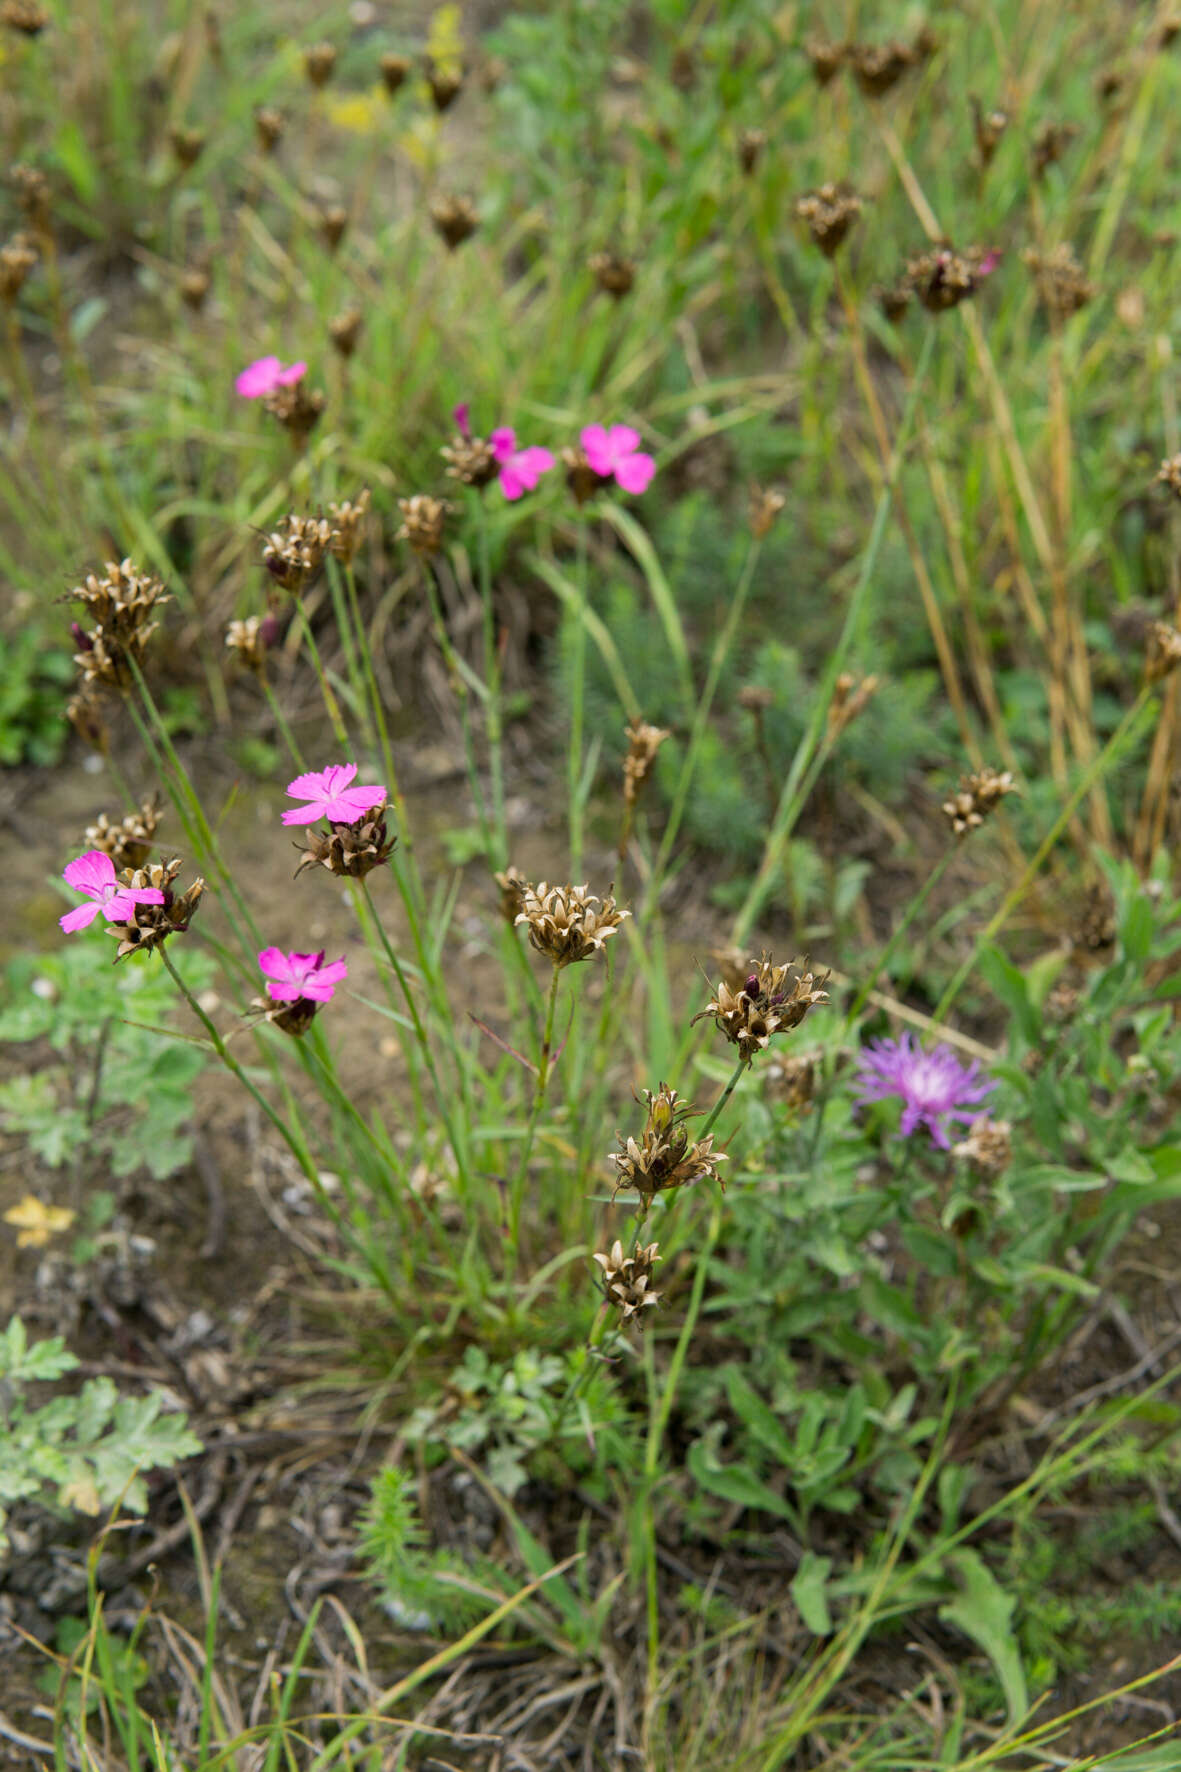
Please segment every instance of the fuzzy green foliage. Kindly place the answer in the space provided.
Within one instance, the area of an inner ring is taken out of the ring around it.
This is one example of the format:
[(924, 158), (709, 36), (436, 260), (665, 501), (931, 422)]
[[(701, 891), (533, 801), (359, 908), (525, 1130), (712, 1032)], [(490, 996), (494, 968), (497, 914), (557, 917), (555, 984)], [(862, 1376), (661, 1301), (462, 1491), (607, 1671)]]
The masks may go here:
[(73, 666), (65, 651), (47, 650), (35, 625), (6, 636), (0, 631), (0, 766), (9, 767), (24, 763), (42, 767), (56, 762), (62, 755), (67, 729), (64, 717), (64, 689), (73, 677)]
[(402, 1626), (414, 1629), (433, 1628), (449, 1634), (458, 1633), (500, 1601), (502, 1594), (472, 1591), (485, 1570), (447, 1549), (428, 1549), (428, 1536), (419, 1516), (413, 1477), (398, 1467), (386, 1466), (372, 1482), (371, 1495), (360, 1524), (360, 1547), (369, 1567), (370, 1578), (376, 1583), (393, 1615)]

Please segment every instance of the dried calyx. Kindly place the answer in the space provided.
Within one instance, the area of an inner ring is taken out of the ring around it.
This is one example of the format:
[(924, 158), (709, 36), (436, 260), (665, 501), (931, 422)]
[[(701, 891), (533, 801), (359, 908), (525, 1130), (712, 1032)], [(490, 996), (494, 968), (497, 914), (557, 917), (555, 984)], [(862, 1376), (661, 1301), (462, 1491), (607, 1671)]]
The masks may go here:
[(1016, 791), (1016, 783), (1011, 772), (987, 768), (961, 777), (960, 787), (941, 807), (956, 838), (961, 838), (984, 823), (995, 808), (1006, 795)]
[(543, 881), (536, 886), (525, 885), (522, 895), (522, 905), (514, 923), (527, 925), (531, 945), (560, 968), (592, 958), (615, 933), (629, 912), (619, 910), (612, 895), (602, 900), (588, 893), (586, 886), (551, 886)]
[(281, 519), (279, 524), (265, 540), (263, 548), (263, 563), (275, 583), (287, 591), (298, 593), (314, 578), (329, 550), (333, 547), (338, 532), (326, 518), (289, 513)]
[(295, 878), (308, 867), (320, 866), (336, 876), (362, 879), (375, 868), (386, 863), (395, 848), (397, 839), (388, 835), (385, 805), (371, 808), (363, 817), (352, 823), (331, 822), (327, 831), (309, 829), (307, 847), (301, 850), (303, 858), (295, 870)]
[(472, 201), (467, 196), (445, 195), (433, 201), (430, 207), (430, 215), (433, 227), (443, 240), (449, 251), (453, 251), (477, 230), (479, 223), (479, 216)]
[(114, 822), (103, 813), (85, 831), (87, 849), (102, 851), (110, 856), (117, 870), (138, 868), (147, 860), (159, 822), (159, 796), (154, 796), (149, 800), (145, 800), (138, 811), (127, 814)]
[(657, 1242), (646, 1246), (636, 1245), (626, 1257), (620, 1240), (616, 1240), (607, 1254), (595, 1253), (593, 1258), (602, 1271), (603, 1290), (606, 1301), (620, 1310), (622, 1322), (641, 1315), (646, 1309), (657, 1304), (660, 1294), (653, 1288), (654, 1264), (661, 1259)]
[(648, 724), (637, 718), (629, 722), (627, 732), (629, 747), (624, 762), (624, 801), (629, 806), (633, 806), (654, 765), (659, 748), (670, 735), (670, 731)]
[(616, 1192), (627, 1187), (638, 1193), (645, 1213), (654, 1196), (703, 1179), (719, 1180), (718, 1164), (726, 1159), (726, 1153), (714, 1150), (713, 1134), (695, 1142), (684, 1124), (701, 1113), (689, 1104), (681, 1102), (676, 1091), (661, 1083), (658, 1092), (643, 1091), (648, 1110), (645, 1126), (639, 1141), (618, 1131), (619, 1148), (609, 1153), (608, 1160), (617, 1169)]
[(181, 866), (180, 860), (174, 858), (168, 862), (124, 869), (124, 880), (131, 889), (154, 889), (163, 892), (163, 904), (136, 904), (132, 918), (123, 924), (111, 923), (106, 926), (117, 938), (116, 962), (135, 952), (145, 952), (161, 946), (169, 936), (187, 931), (205, 889), (205, 881), (198, 877), (182, 895), (174, 892), (173, 885)]
[(740, 1059), (749, 1066), (774, 1036), (799, 1026), (811, 1009), (829, 1000), (824, 987), (828, 974), (818, 975), (809, 970), (807, 961), (801, 962), (792, 978), (792, 966), (774, 966), (766, 953), (737, 990), (721, 981), (707, 1007), (692, 1018), (693, 1023), (710, 1016), (727, 1039), (738, 1047)]
[(399, 499), (398, 504), (404, 521), (397, 532), (397, 539), (406, 541), (415, 553), (425, 558), (438, 553), (442, 545), (446, 518), (451, 508), (447, 502), (427, 494), (416, 494), (408, 499)]
[(845, 187), (832, 183), (827, 183), (797, 199), (796, 215), (808, 226), (813, 241), (827, 257), (833, 257), (846, 237), (863, 206), (860, 197)]
[(134, 668), (142, 665), (148, 640), (156, 630), (155, 612), (169, 600), (161, 582), (151, 574), (139, 574), (129, 558), (119, 562), (107, 562), (105, 576), (89, 575), (83, 584), (75, 587), (64, 600), (82, 602), (95, 625), (89, 631), (76, 622), (71, 627), (79, 650), (75, 656), (85, 688), (99, 685), (125, 690), (134, 682)]

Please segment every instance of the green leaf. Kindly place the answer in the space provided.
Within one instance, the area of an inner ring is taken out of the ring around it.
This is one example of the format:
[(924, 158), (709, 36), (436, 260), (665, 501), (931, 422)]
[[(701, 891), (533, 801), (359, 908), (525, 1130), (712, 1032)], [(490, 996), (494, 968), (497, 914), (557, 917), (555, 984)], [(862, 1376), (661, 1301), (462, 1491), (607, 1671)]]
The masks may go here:
[(816, 1636), (830, 1635), (833, 1627), (827, 1599), (826, 1585), (833, 1559), (808, 1550), (804, 1555), (790, 1586), (790, 1591), (804, 1623)]
[(970, 1549), (960, 1549), (946, 1559), (964, 1584), (960, 1597), (940, 1608), (939, 1619), (957, 1627), (982, 1649), (991, 1661), (1001, 1683), (1011, 1723), (1016, 1724), (1028, 1713), (1028, 1697), (1019, 1648), (1011, 1624), (1016, 1600), (1003, 1590), (978, 1554)]
[(1036, 1005), (1031, 999), (1026, 975), (1018, 968), (995, 946), (989, 945), (984, 948), (979, 961), (979, 969), (988, 985), (1009, 1010), (1026, 1045), (1035, 1045), (1041, 1037), (1041, 1015)]
[(718, 1424), (690, 1447), (687, 1459), (689, 1471), (700, 1487), (721, 1498), (749, 1508), (765, 1511), (790, 1520), (795, 1519), (794, 1510), (763, 1482), (745, 1464), (723, 1465), (717, 1457), (715, 1443), (722, 1426)]
[(753, 1389), (737, 1367), (729, 1366), (725, 1372), (727, 1392), (731, 1406), (752, 1435), (771, 1455), (778, 1463), (789, 1468), (795, 1463), (795, 1448), (783, 1426), (765, 1401)]

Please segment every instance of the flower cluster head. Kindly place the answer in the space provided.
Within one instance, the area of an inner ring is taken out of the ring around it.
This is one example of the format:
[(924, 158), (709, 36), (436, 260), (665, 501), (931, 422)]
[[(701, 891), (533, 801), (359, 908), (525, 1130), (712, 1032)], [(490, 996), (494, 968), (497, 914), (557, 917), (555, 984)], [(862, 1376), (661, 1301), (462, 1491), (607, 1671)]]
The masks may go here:
[(165, 595), (163, 585), (154, 575), (138, 573), (129, 558), (119, 562), (108, 562), (102, 578), (92, 573), (64, 599), (84, 604), (94, 627), (88, 630), (75, 622), (72, 631), (79, 649), (74, 660), (81, 672), (83, 692), (102, 686), (126, 691), (134, 680), (133, 666), (141, 667), (149, 639), (156, 630), (155, 612), (170, 599)]
[(634, 428), (619, 423), (608, 428), (595, 424), (581, 430), (579, 441), (590, 471), (603, 483), (613, 479), (622, 490), (639, 495), (646, 490), (656, 471), (653, 457), (639, 449), (640, 435)]
[(402, 88), (411, 73), (412, 63), (408, 56), (392, 52), (381, 54), (379, 61), (379, 73), (387, 93), (392, 97)]
[(763, 540), (773, 527), (786, 504), (785, 495), (777, 489), (752, 483), (749, 496), (748, 519), (751, 532), (755, 539)]
[(612, 248), (592, 254), (588, 260), (588, 268), (602, 291), (618, 302), (633, 289), (637, 265), (634, 259), (622, 255)]
[(835, 739), (858, 717), (876, 692), (880, 679), (873, 673), (859, 680), (851, 673), (843, 671), (837, 678), (827, 716), (828, 736)]
[(325, 409), (326, 399), (322, 390), (308, 390), (302, 379), (287, 385), (282, 385), (263, 397), (263, 407), (289, 434), (296, 449), (302, 449)]
[(529, 883), (519, 869), (510, 864), (503, 872), (494, 873), (494, 880), (500, 892), (500, 905), (501, 913), (507, 923), (515, 925), (517, 918), (523, 907), (525, 894), (529, 887)]
[(0, 9), (0, 22), (21, 34), (36, 38), (49, 24), (49, 13), (39, 0), (5, 0)]
[(616, 1189), (633, 1188), (640, 1196), (643, 1213), (657, 1193), (666, 1192), (702, 1179), (720, 1179), (717, 1166), (727, 1158), (725, 1152), (715, 1152), (713, 1135), (694, 1142), (684, 1125), (701, 1112), (680, 1101), (677, 1092), (661, 1083), (658, 1092), (643, 1091), (648, 1110), (645, 1128), (639, 1141), (618, 1131), (619, 1149), (610, 1153), (608, 1159), (618, 1171)]
[(272, 613), (265, 616), (253, 615), (243, 619), (229, 621), (224, 642), (241, 664), (261, 678), (265, 675), (267, 651), (277, 642), (280, 624)]
[(646, 723), (637, 717), (629, 722), (627, 732), (629, 747), (624, 762), (624, 800), (628, 807), (633, 807), (653, 767), (660, 747), (670, 735), (670, 731)]
[(332, 42), (324, 40), (305, 48), (303, 55), (304, 69), (308, 81), (317, 89), (325, 86), (331, 78), (337, 62), (337, 49)]
[(974, 134), (981, 167), (986, 168), (991, 164), (1001, 140), (1008, 127), (1010, 120), (1009, 114), (998, 107), (985, 112), (977, 99), (973, 98), (972, 105)]
[(22, 215), (36, 233), (44, 234), (49, 231), (52, 207), (49, 182), (41, 168), (25, 163), (18, 163), (10, 168), (9, 178), (14, 190), (16, 201)]
[[(133, 953), (150, 951), (163, 945), (169, 936), (186, 932), (205, 890), (205, 881), (198, 877), (182, 894), (174, 891), (174, 883), (182, 865), (179, 859), (174, 858), (165, 863), (154, 863), (134, 870), (126, 869), (123, 876), (133, 894), (139, 892), (132, 914), (110, 931), (117, 936), (116, 963)], [(162, 895), (159, 903), (142, 896), (144, 889), (158, 892)]]
[(476, 231), (479, 225), (479, 215), (469, 197), (450, 194), (439, 197), (429, 206), (432, 225), (443, 241), (449, 252), (453, 252)]
[(812, 972), (804, 961), (793, 979), (790, 966), (774, 966), (765, 952), (756, 968), (752, 969), (738, 989), (720, 981), (708, 1006), (692, 1018), (693, 1022), (712, 1016), (719, 1030), (738, 1048), (740, 1058), (748, 1067), (776, 1034), (789, 1032), (800, 1024), (811, 1009), (827, 1001), (826, 974), (821, 977)]
[(625, 1257), (621, 1241), (616, 1240), (608, 1254), (596, 1253), (593, 1258), (602, 1271), (603, 1288), (605, 1300), (620, 1310), (623, 1323), (642, 1314), (646, 1308), (657, 1305), (660, 1295), (652, 1286), (655, 1264), (660, 1258), (657, 1242), (643, 1247), (638, 1245)]
[(948, 311), (975, 294), (981, 282), (997, 268), (1001, 255), (998, 250), (972, 247), (960, 252), (947, 244), (927, 250), (908, 261), (905, 276), (906, 285), (928, 311), (936, 313)]
[(766, 131), (757, 127), (749, 127), (741, 130), (737, 138), (737, 153), (740, 167), (743, 173), (749, 175), (754, 171), (767, 143)]
[(148, 859), (159, 822), (159, 798), (154, 796), (149, 800), (145, 800), (138, 811), (127, 814), (119, 821), (111, 821), (104, 812), (84, 833), (91, 852), (101, 851), (110, 857), (115, 870), (140, 867)]
[(1173, 493), (1176, 498), (1181, 499), (1181, 452), (1163, 460), (1155, 480)]
[(1016, 791), (1016, 784), (1010, 771), (998, 772), (990, 767), (961, 777), (959, 790), (943, 803), (942, 810), (956, 838), (962, 838), (982, 824), (1005, 796)]
[(590, 959), (615, 933), (629, 912), (619, 910), (612, 895), (602, 900), (588, 893), (586, 886), (550, 886), (544, 881), (535, 886), (525, 885), (522, 891), (521, 909), (513, 921), (527, 926), (531, 945), (549, 958), (556, 968)]
[(353, 785), (359, 767), (355, 764), (335, 765), (296, 777), (287, 788), (288, 796), (307, 803), (284, 811), (281, 822), (286, 826), (312, 824), (322, 818), (329, 822), (328, 832), (312, 831), (295, 877), (307, 867), (320, 865), (336, 876), (362, 878), (389, 859), (397, 840), (389, 837), (384, 814), (388, 794), (384, 786)]
[(990, 1179), (997, 1177), (1009, 1166), (1012, 1157), (1011, 1124), (1004, 1120), (995, 1120), (982, 1113), (972, 1123), (967, 1137), (951, 1147), (953, 1156), (969, 1163), (976, 1174), (983, 1178)]
[(857, 85), (867, 96), (880, 97), (890, 90), (922, 57), (924, 46), (921, 41), (913, 45), (896, 39), (880, 44), (856, 43), (848, 46), (846, 52)]
[(438, 553), (442, 545), (446, 518), (452, 507), (445, 501), (427, 494), (420, 493), (398, 501), (403, 521), (397, 533), (397, 539), (406, 541), (414, 553), (423, 558), (428, 558)]
[(35, 244), (30, 236), (19, 231), (0, 247), (0, 300), (9, 306), (14, 305), (25, 283), (37, 264), (39, 255)]
[(1057, 163), (1080, 131), (1078, 123), (1057, 121), (1050, 119), (1040, 126), (1034, 138), (1032, 149), (1032, 162), (1034, 177), (1040, 181), (1050, 166)]
[(949, 1046), (942, 1044), (925, 1053), (909, 1033), (896, 1040), (885, 1039), (871, 1043), (861, 1051), (855, 1085), (859, 1105), (899, 1097), (904, 1104), (899, 1133), (907, 1137), (921, 1125), (928, 1130), (932, 1144), (941, 1149), (950, 1149), (950, 1123), (956, 1119), (972, 1123), (979, 1117), (974, 1108), (996, 1085), (982, 1078), (978, 1060), (964, 1066), (957, 1060)]
[(440, 63), (429, 57), (425, 61), (424, 72), (434, 107), (439, 114), (449, 109), (462, 90), (464, 83), (464, 73), (461, 65)]
[(800, 197), (795, 205), (797, 217), (807, 225), (814, 244), (828, 257), (832, 258), (846, 237), (863, 206), (860, 197), (845, 187), (832, 183), (826, 183), (817, 189)]
[(356, 499), (329, 503), (329, 514), (332, 524), (331, 553), (346, 566), (350, 566), (360, 548), (371, 503), (370, 489), (366, 487), (361, 490)]
[(1064, 242), (1043, 253), (1034, 248), (1026, 248), (1020, 256), (1036, 280), (1039, 296), (1052, 321), (1060, 323), (1082, 309), (1094, 296), (1095, 286), (1088, 280), (1069, 243)]
[(114, 862), (107, 850), (95, 848), (70, 861), (63, 871), (63, 878), (70, 887), (90, 901), (62, 915), (59, 921), (64, 932), (72, 933), (87, 927), (100, 913), (109, 922), (119, 924), (133, 916), (138, 904), (158, 906), (164, 903), (164, 891), (149, 887), (132, 888), (118, 882)]
[(1162, 621), (1154, 621), (1149, 629), (1145, 664), (1146, 680), (1151, 684), (1168, 676), (1181, 665), (1181, 631), (1170, 624)]
[(324, 950), (314, 953), (285, 952), (277, 947), (269, 947), (259, 952), (258, 963), (265, 978), (268, 996), (283, 1007), (266, 1011), (266, 1018), (285, 1032), (298, 1036), (305, 1032), (323, 1004), (332, 1000), (337, 985), (347, 977), (348, 967), (344, 957), (326, 964)]
[(364, 316), (361, 308), (353, 306), (332, 317), (329, 322), (329, 332), (332, 344), (339, 356), (347, 361), (354, 355), (364, 324)]
[(238, 375), (235, 381), (235, 390), (239, 396), (248, 399), (265, 398), (280, 389), (298, 383), (307, 372), (307, 363), (299, 360), (285, 367), (277, 356), (268, 355), (254, 361)]
[(326, 555), (336, 544), (338, 532), (326, 518), (289, 513), (281, 519), (277, 527), (266, 537), (263, 547), (263, 563), (274, 582), (283, 589), (297, 595), (317, 574)]
[(268, 155), (274, 153), (284, 133), (285, 121), (283, 114), (276, 107), (261, 105), (255, 108), (253, 120), (256, 140), (261, 154)]

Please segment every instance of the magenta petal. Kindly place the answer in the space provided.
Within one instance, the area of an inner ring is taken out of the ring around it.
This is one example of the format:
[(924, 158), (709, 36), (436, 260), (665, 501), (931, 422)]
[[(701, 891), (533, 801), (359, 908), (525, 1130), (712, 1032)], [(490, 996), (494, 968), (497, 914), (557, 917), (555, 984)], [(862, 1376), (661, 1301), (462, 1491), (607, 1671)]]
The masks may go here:
[(268, 980), (266, 989), (269, 995), (274, 1001), (289, 1002), (297, 1001), (303, 993), (300, 986), (283, 980)]
[[(105, 897), (100, 906), (104, 918), (110, 922), (127, 922), (133, 919), (138, 895), (129, 889), (117, 890)], [(163, 902), (163, 895), (159, 894), (159, 902)]]
[(282, 826), (305, 825), (314, 823), (322, 816), (327, 816), (328, 810), (324, 801), (320, 799), (310, 805), (285, 811), (281, 815)]
[(273, 355), (256, 360), (240, 373), (235, 382), (235, 390), (241, 397), (256, 398), (272, 391), (281, 370), (280, 360)]
[(289, 385), (300, 380), (307, 371), (307, 363), (301, 360), (293, 363), (285, 369), (281, 369), (275, 378), (276, 385)]
[(70, 861), (63, 871), (63, 879), (75, 890), (88, 892), (97, 891), (114, 883), (116, 876), (113, 861), (109, 854), (100, 850), (92, 850)]
[(621, 457), (635, 452), (641, 440), (639, 432), (627, 425), (619, 424), (611, 427), (608, 436), (608, 445), (616, 462)]
[(542, 473), (554, 467), (554, 457), (549, 450), (541, 446), (531, 446), (518, 453), (515, 465), (529, 489), (534, 489)]
[(459, 431), (465, 439), (470, 439), (471, 434), (469, 417), (470, 411), (470, 404), (467, 400), (454, 406), (452, 415)]
[(584, 428), (580, 434), (580, 442), (588, 460), (589, 465), (596, 474), (607, 475), (613, 471), (612, 454), (607, 433), (601, 425), (592, 425)]
[(348, 789), (333, 798), (327, 809), (327, 815), (333, 822), (345, 824), (356, 823), (372, 808), (383, 803), (386, 798), (385, 787), (358, 787)]
[(646, 490), (655, 473), (655, 461), (650, 455), (643, 453), (634, 453), (619, 460), (615, 469), (615, 476), (618, 484), (626, 491), (633, 494), (641, 494)]
[(319, 974), (312, 974), (303, 983), (301, 994), (307, 1000), (323, 1003), (331, 1001), (334, 995), (334, 987), (331, 982), (323, 980)]
[(78, 906), (60, 917), (59, 924), (63, 931), (72, 933), (88, 926), (99, 913), (99, 904), (93, 901)]
[(501, 468), (499, 476), (499, 482), (505, 497), (508, 501), (513, 502), (519, 499), (527, 488), (526, 484), (513, 465), (506, 465)]
[(342, 957), (337, 960), (320, 966), (316, 975), (321, 980), (333, 985), (343, 982), (348, 977), (348, 970), (347, 961)]
[(498, 462), (507, 462), (516, 452), (516, 435), (513, 427), (498, 427), (491, 432), (489, 442), (493, 455)]
[(118, 896), (130, 898), (134, 904), (165, 904), (165, 894), (161, 890), (154, 888), (128, 888), (125, 892), (121, 892)]
[(258, 955), (258, 963), (262, 972), (269, 978), (285, 978), (291, 969), (287, 953), (273, 946), (260, 951)]

